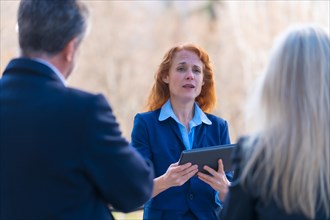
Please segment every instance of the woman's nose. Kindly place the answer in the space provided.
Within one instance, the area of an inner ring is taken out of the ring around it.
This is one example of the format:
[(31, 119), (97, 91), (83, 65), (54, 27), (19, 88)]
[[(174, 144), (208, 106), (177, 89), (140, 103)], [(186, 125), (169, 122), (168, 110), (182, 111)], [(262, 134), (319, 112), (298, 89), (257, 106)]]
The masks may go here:
[(186, 75), (186, 79), (193, 79), (194, 77), (193, 71), (191, 69), (187, 71)]

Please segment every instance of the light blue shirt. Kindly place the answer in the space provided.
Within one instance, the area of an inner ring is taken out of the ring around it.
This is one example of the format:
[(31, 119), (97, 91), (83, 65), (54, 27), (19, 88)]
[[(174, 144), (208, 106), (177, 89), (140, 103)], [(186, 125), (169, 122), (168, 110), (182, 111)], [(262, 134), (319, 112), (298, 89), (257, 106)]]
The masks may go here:
[(158, 120), (163, 121), (170, 117), (174, 119), (177, 123), (179, 127), (184, 145), (185, 145), (186, 149), (192, 149), (193, 144), (194, 140), (195, 127), (204, 123), (209, 125), (213, 124), (212, 123), (207, 117), (205, 114), (195, 102), (194, 105), (195, 110), (193, 118), (189, 123), (189, 131), (190, 129), (189, 133), (186, 128), (178, 119), (174, 113), (169, 99), (162, 107), (160, 113)]
[[(212, 123), (207, 117), (205, 114), (195, 102), (194, 104), (195, 110), (193, 119), (189, 122), (189, 128), (190, 130), (188, 134), (188, 132), (184, 125), (180, 122), (174, 113), (169, 99), (162, 107), (160, 113), (158, 120), (163, 121), (170, 117), (174, 119), (177, 123), (179, 127), (184, 145), (185, 145), (186, 149), (192, 149), (194, 138), (195, 127), (204, 123), (209, 125), (213, 124)], [(222, 202), (220, 200), (218, 196), (218, 192), (216, 192), (215, 197), (215, 201), (218, 205), (222, 206)]]
[(52, 69), (53, 71), (63, 84), (64, 86), (68, 86), (66, 84), (66, 81), (64, 77), (63, 76), (55, 66), (48, 62), (42, 59), (38, 58), (33, 58), (32, 60), (36, 61), (45, 65)]

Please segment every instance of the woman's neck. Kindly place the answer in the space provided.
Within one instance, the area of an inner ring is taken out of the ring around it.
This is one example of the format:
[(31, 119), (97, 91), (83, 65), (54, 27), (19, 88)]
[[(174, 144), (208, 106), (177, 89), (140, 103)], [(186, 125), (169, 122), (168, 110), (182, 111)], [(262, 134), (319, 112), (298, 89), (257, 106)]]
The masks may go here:
[(174, 113), (178, 119), (187, 129), (189, 132), (189, 123), (192, 119), (194, 116), (194, 102), (185, 103), (179, 102), (174, 101), (176, 100), (169, 100), (171, 101), (171, 105)]

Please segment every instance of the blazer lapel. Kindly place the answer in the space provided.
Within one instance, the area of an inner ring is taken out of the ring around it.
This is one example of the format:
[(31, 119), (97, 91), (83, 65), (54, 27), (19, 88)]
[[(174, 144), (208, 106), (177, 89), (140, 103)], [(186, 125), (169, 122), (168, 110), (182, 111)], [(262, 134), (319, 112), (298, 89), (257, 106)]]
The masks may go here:
[(202, 124), (196, 127), (195, 126), (194, 142), (192, 148), (195, 149), (193, 148), (198, 148), (205, 147), (205, 143), (207, 142), (206, 132), (206, 128), (205, 124), (202, 123)]
[[(202, 123), (201, 125), (197, 126), (195, 131), (194, 138), (194, 142), (192, 146), (192, 149), (197, 148), (199, 148), (207, 146), (207, 129), (205, 129), (209, 126), (204, 126), (206, 125)], [(172, 131), (179, 141), (181, 146), (182, 150), (186, 150), (185, 146), (183, 142), (182, 136), (178, 126), (174, 119), (170, 118), (168, 119), (169, 123), (169, 126)]]
[(169, 126), (172, 131), (179, 141), (180, 143), (180, 145), (183, 151), (184, 150), (186, 149), (184, 144), (183, 141), (181, 133), (177, 123), (173, 118), (170, 118), (166, 120), (170, 121), (169, 122)]

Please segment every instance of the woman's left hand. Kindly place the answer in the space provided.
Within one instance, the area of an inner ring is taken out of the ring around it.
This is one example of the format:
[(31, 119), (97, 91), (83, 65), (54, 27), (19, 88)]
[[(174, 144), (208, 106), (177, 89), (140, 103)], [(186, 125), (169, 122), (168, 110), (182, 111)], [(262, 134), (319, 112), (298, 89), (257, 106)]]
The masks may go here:
[(228, 188), (230, 184), (229, 180), (227, 178), (223, 168), (223, 164), (221, 159), (219, 159), (218, 162), (218, 171), (216, 171), (208, 166), (206, 165), (202, 168), (207, 171), (212, 175), (205, 174), (200, 172), (197, 173), (199, 179), (210, 185), (211, 187), (219, 193), (219, 199), (222, 201), (224, 201), (224, 199), (228, 191)]

